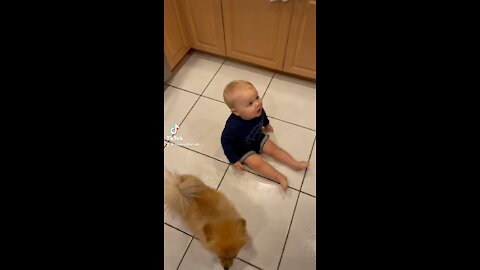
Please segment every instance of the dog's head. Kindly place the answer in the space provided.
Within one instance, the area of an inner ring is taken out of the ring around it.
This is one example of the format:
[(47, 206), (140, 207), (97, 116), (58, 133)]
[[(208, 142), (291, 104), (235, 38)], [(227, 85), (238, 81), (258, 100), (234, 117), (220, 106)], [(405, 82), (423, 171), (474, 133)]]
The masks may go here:
[(220, 222), (206, 224), (203, 228), (206, 240), (205, 244), (208, 249), (217, 255), (224, 269), (229, 269), (233, 263), (234, 260), (240, 250), (250, 239), (246, 231), (246, 222), (244, 218), (233, 220), (224, 220)]

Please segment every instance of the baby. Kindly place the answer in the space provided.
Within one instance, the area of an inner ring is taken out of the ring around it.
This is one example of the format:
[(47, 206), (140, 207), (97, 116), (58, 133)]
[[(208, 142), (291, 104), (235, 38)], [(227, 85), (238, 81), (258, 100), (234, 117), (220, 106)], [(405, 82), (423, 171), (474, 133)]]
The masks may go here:
[(227, 121), (221, 137), (221, 143), (225, 154), (231, 164), (238, 170), (243, 170), (242, 163), (246, 165), (263, 176), (278, 182), (284, 191), (288, 188), (287, 177), (274, 168), (258, 154), (265, 154), (295, 170), (300, 170), (308, 167), (309, 163), (305, 161), (298, 161), (293, 158), (285, 151), (274, 144), (264, 132), (273, 132), (273, 128), (270, 124), (266, 114), (262, 107), (262, 101), (256, 89), (250, 82), (241, 80), (236, 80), (231, 82), (225, 87), (223, 95), (225, 102), (232, 112)]

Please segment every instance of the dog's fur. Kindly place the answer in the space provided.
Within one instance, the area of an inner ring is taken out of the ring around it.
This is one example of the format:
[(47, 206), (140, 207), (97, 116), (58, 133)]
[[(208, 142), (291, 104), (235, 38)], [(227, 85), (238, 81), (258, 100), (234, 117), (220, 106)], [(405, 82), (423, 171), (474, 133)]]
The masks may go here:
[(246, 230), (246, 221), (239, 214), (233, 205), (223, 194), (212, 188), (206, 185), (199, 179), (192, 175), (179, 175), (166, 171), (164, 191), (164, 203), (173, 211), (181, 216), (195, 236), (199, 239), (206, 248), (216, 254), (225, 270), (229, 269), (241, 248), (250, 240)]

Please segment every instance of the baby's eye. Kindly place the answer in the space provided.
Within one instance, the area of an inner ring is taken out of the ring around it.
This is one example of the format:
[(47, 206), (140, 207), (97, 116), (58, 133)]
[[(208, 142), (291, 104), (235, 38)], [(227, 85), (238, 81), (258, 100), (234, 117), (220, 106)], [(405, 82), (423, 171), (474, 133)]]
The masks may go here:
[(249, 105), (250, 107), (253, 103), (254, 102), (249, 102), (248, 106)]
[(259, 99), (259, 96), (257, 96), (256, 99)]

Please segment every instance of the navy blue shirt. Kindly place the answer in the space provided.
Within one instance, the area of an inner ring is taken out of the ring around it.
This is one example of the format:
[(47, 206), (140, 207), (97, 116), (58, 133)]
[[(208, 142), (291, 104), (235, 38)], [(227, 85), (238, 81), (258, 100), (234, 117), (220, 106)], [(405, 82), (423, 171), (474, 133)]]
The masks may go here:
[(227, 120), (221, 137), (221, 142), (225, 155), (231, 164), (236, 163), (246, 153), (255, 149), (256, 146), (259, 145), (264, 136), (261, 128), (268, 125), (269, 121), (265, 112), (262, 107), (262, 114), (258, 117), (248, 120), (244, 120), (232, 113)]

